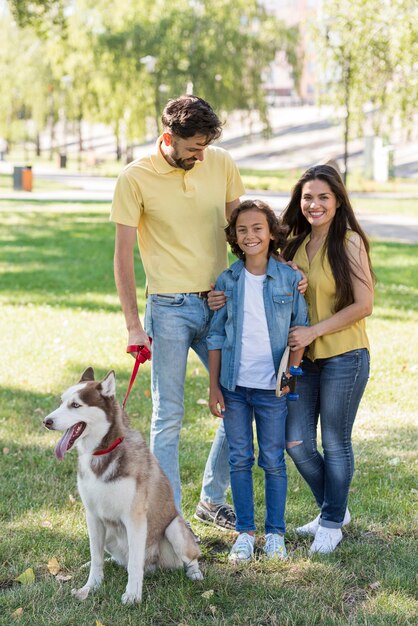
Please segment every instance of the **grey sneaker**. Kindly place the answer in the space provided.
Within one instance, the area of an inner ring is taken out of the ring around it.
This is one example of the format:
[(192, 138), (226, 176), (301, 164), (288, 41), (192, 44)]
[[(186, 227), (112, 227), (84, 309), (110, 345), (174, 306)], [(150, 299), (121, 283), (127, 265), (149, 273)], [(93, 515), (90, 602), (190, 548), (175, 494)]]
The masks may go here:
[(252, 558), (254, 553), (254, 549), (255, 537), (250, 535), (247, 533), (241, 533), (238, 537), (233, 546), (229, 555), (228, 559), (233, 562), (237, 563), (250, 561)]
[(268, 533), (265, 538), (265, 542), (264, 551), (269, 559), (276, 559), (285, 560), (287, 557), (287, 553), (284, 541), (284, 536), (276, 533)]
[(198, 503), (195, 513), (194, 518), (203, 523), (209, 524), (213, 525), (222, 530), (235, 530), (236, 518), (235, 512), (231, 506), (227, 504), (219, 504), (210, 509), (203, 501)]

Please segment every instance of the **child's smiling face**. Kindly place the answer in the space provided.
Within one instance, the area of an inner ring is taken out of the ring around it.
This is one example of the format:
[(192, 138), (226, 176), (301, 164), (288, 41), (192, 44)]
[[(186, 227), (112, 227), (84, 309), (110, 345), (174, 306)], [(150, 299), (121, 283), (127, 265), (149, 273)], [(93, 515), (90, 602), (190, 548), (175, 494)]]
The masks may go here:
[(236, 236), (238, 245), (247, 257), (258, 257), (267, 259), (270, 242), (273, 238), (271, 234), (266, 215), (263, 212), (253, 209), (240, 213), (236, 222)]

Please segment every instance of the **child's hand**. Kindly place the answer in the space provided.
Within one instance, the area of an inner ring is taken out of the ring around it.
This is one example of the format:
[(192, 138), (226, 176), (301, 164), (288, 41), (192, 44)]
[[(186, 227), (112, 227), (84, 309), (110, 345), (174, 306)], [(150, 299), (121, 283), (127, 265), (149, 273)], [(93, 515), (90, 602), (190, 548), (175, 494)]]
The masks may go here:
[(210, 389), (209, 398), (209, 407), (212, 415), (222, 418), (225, 416), (223, 414), (225, 410), (223, 395), (219, 387)]
[(212, 282), (211, 286), (211, 290), (208, 294), (208, 305), (211, 311), (215, 311), (221, 308), (225, 305), (226, 301), (226, 297), (223, 291), (214, 291), (215, 286)]

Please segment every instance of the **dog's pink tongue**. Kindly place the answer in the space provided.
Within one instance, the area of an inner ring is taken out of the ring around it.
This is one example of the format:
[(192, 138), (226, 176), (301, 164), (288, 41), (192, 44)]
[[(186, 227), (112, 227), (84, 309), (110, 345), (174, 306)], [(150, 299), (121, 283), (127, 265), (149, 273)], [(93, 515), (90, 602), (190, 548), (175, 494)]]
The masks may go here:
[(54, 452), (56, 456), (59, 460), (63, 460), (64, 456), (67, 451), (69, 443), (78, 424), (76, 424), (67, 430), (57, 444), (55, 448)]

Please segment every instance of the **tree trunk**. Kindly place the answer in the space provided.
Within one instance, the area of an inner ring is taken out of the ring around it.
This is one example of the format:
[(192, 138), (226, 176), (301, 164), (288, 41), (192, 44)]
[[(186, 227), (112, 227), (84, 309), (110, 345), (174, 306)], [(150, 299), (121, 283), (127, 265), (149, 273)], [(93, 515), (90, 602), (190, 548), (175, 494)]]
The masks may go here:
[(350, 126), (350, 112), (351, 114), (350, 105), (350, 91), (351, 69), (351, 61), (349, 56), (345, 61), (344, 74), (345, 100), (345, 106), (346, 112), (344, 124), (344, 171), (343, 175), (344, 185), (347, 186), (348, 170), (348, 146)]

